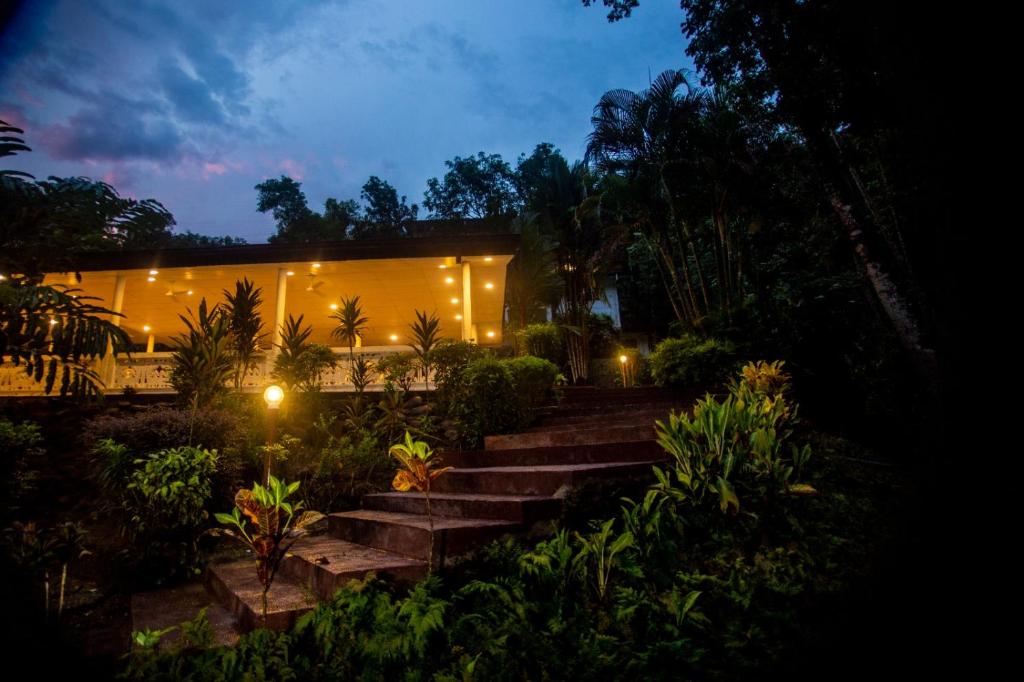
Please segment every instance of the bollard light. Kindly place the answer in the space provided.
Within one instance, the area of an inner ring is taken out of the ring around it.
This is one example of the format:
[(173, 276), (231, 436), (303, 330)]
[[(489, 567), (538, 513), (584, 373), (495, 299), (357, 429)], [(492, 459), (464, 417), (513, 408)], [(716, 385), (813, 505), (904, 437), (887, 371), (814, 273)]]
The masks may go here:
[(278, 385), (270, 385), (265, 390), (263, 394), (264, 399), (269, 409), (273, 410), (278, 409), (284, 397), (284, 392)]

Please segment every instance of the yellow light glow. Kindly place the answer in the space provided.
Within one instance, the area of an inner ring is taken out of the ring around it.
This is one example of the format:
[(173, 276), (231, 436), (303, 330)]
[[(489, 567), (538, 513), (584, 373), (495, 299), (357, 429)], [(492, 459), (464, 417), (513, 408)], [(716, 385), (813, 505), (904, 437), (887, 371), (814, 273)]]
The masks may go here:
[(148, 274), (154, 276), (159, 274), (158, 270), (152, 269), (150, 269)]
[(620, 363), (625, 364), (628, 362), (628, 357), (624, 354), (619, 356), (619, 359)]
[(338, 308), (338, 304), (334, 303), (333, 303), (329, 305), (329, 308), (332, 310), (337, 310)]
[(451, 303), (453, 304), (457, 304), (459, 303), (459, 299), (454, 297), (451, 299)]
[(454, 282), (454, 278), (450, 277), (446, 277), (444, 281), (448, 284), (453, 284)]
[(437, 267), (440, 269), (446, 269), (447, 266), (445, 264), (441, 264)]
[(455, 317), (456, 320), (462, 320), (463, 318), (462, 314), (456, 314)]
[(3, 281), (7, 278), (4, 275), (0, 274), (0, 281)]
[(485, 288), (485, 289), (489, 289), (489, 290), (494, 288), (494, 284), (492, 282), (488, 282), (484, 284)]
[(493, 257), (488, 256), (483, 259), (486, 262), (491, 262), (493, 261)]
[(390, 337), (389, 337), (392, 342), (394, 342), (398, 341), (398, 337), (399, 338), (397, 334), (391, 334)]
[(489, 331), (486, 333), (487, 337), (491, 338), (495, 337), (495, 332), (493, 331)]
[(190, 296), (193, 295), (193, 290), (187, 290), (186, 294)]
[(290, 270), (286, 272), (286, 276), (294, 276), (295, 272)]
[(151, 331), (151, 326), (149, 325), (143, 325), (143, 330), (144, 332), (148, 332)]
[(57, 324), (57, 320), (53, 318), (50, 318), (49, 320), (49, 324), (52, 326)]
[(263, 395), (269, 409), (277, 409), (280, 405), (284, 397), (284, 393), (283, 389), (276, 385), (270, 385), (264, 390)]
[(318, 263), (313, 263), (312, 266), (312, 268), (320, 268), (322, 264)]
[(156, 281), (156, 277), (153, 276), (149, 276), (147, 279), (148, 282), (154, 282)]

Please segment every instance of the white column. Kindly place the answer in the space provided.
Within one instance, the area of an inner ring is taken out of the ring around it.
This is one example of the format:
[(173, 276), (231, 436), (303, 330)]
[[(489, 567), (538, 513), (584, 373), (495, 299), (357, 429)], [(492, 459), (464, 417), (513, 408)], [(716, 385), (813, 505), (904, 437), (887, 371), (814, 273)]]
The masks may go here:
[[(114, 357), (112, 344), (108, 341), (106, 358), (104, 359), (102, 376), (104, 383), (107, 388), (111, 388), (114, 380), (116, 368), (116, 361)], [(120, 273), (116, 278), (112, 301), (110, 309), (113, 313), (121, 313), (123, 309), (123, 304), (126, 286), (126, 276)], [(111, 315), (111, 322), (115, 327), (120, 327), (122, 317), (119, 315)]]
[(150, 333), (147, 338), (146, 353), (153, 353), (155, 345), (155, 334)]
[(271, 349), (271, 354), (276, 355), (279, 351), (278, 346), (282, 343), (283, 337), (282, 328), (285, 322), (286, 296), (288, 276), (286, 268), (279, 268), (277, 282), (277, 292), (274, 329), (273, 336), (274, 348)]
[(471, 340), (476, 341), (476, 336), (472, 318), (471, 268), (469, 262), (463, 260), (462, 267), (463, 293), (462, 298), (462, 312), (463, 316), (462, 325), (462, 334), (463, 340), (467, 341)]

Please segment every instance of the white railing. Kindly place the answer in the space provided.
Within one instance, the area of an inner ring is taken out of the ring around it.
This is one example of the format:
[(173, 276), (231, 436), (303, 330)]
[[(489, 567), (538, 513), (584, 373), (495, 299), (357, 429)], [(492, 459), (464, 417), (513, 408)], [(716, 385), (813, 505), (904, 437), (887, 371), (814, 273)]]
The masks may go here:
[[(174, 393), (170, 380), (173, 352), (155, 352), (151, 353), (136, 353), (129, 358), (122, 356), (117, 359), (113, 372), (113, 380), (106, 393), (118, 394), (127, 389), (140, 393), (163, 394)], [(0, 396), (43, 396), (42, 384), (34, 381), (25, 374), (24, 366), (14, 366), (6, 363), (0, 367)], [(322, 390), (329, 392), (348, 392), (356, 390), (349, 379), (352, 365), (348, 350), (335, 348), (334, 352), (337, 359), (336, 365), (321, 375)], [(243, 379), (243, 391), (256, 392), (273, 382), (271, 376), (273, 364), (272, 356), (259, 358)], [(405, 347), (376, 346), (356, 349), (354, 354), (369, 360), (372, 366), (386, 355), (409, 351)], [(373, 369), (371, 383), (366, 387), (366, 391), (382, 391), (384, 387), (383, 378)], [(422, 371), (416, 370), (411, 375), (412, 387), (418, 391), (426, 388)]]

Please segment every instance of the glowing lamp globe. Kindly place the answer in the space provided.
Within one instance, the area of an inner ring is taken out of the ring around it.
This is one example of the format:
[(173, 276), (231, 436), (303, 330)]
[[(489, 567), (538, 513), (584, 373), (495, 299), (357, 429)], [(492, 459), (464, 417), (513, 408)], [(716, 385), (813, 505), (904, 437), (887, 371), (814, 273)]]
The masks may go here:
[(269, 385), (264, 391), (263, 396), (269, 409), (278, 409), (284, 397), (284, 392), (278, 385)]
[(625, 364), (628, 362), (628, 357), (624, 354), (619, 356), (619, 359), (620, 363)]

